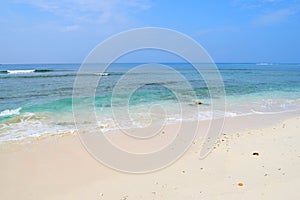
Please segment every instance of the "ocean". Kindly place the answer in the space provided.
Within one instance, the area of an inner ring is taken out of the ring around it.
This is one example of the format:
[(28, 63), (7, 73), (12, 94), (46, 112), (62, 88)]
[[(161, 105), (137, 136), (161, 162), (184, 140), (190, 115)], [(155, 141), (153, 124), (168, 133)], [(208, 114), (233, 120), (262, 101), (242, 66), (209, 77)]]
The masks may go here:
[[(64, 134), (76, 131), (73, 117), (72, 102), (73, 86), (80, 64), (1, 64), (0, 69), (0, 142), (14, 141), (43, 136), (49, 134)], [(161, 84), (147, 84), (139, 88), (131, 95), (129, 100), (119, 96), (117, 102), (127, 101), (130, 112), (129, 117), (123, 119), (116, 124), (111, 102), (115, 86), (129, 70), (138, 65), (138, 63), (114, 63), (102, 74), (82, 74), (78, 76), (92, 77), (101, 76), (95, 95), (95, 106), (95, 112), (99, 126), (104, 131), (115, 129), (121, 126), (127, 128), (147, 126), (155, 120), (160, 121), (163, 116), (153, 116), (149, 111), (157, 105), (164, 109), (163, 118), (168, 123), (175, 123), (182, 120), (201, 120), (212, 119), (210, 95), (205, 81), (189, 63), (164, 63), (179, 72), (192, 87), (193, 91), (183, 90), (182, 85), (182, 80), (171, 80), (165, 79), (165, 73), (157, 74), (161, 80)], [(256, 114), (266, 114), (290, 112), (300, 110), (300, 64), (268, 63), (216, 63), (224, 82), (226, 97), (226, 109), (225, 116), (231, 117)], [(150, 76), (148, 71), (129, 74), (129, 79), (134, 82)], [(178, 109), (178, 100), (176, 94), (167, 88), (177, 88), (183, 92), (185, 98), (181, 98), (182, 108)], [(181, 109), (192, 111), (182, 116)], [(85, 98), (75, 100), (80, 101), (84, 108)], [(196, 101), (202, 101), (202, 105), (195, 105)], [(197, 113), (191, 112), (197, 109)]]

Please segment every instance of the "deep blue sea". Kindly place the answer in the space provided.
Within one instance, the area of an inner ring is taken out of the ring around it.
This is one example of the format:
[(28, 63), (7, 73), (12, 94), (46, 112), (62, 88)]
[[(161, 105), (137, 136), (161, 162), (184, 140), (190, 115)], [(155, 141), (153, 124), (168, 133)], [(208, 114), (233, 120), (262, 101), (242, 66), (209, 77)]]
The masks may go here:
[[(72, 108), (72, 100), (73, 86), (80, 64), (1, 64), (0, 72), (0, 142), (14, 140), (19, 140), (30, 137), (37, 137), (47, 134), (62, 134), (75, 130)], [(224, 82), (226, 94), (226, 116), (234, 116), (269, 113), (286, 112), (300, 110), (300, 64), (251, 63), (218, 63), (217, 65)], [(192, 91), (184, 91), (186, 96), (185, 109), (194, 110), (196, 106), (200, 110), (195, 114), (181, 116), (176, 108), (176, 95), (166, 87), (161, 85), (168, 85), (174, 88), (180, 88), (182, 84), (181, 80), (169, 80), (164, 78), (165, 74), (158, 74), (162, 80), (161, 84), (147, 84), (137, 89), (130, 98), (128, 104), (133, 111), (130, 115), (135, 122), (124, 120), (122, 126), (134, 127), (149, 124), (149, 109), (158, 104), (167, 110), (167, 121), (173, 123), (179, 120), (203, 120), (211, 118), (210, 95), (204, 80), (196, 73), (194, 68), (185, 63), (168, 63), (167, 65), (173, 68), (181, 74), (192, 87), (197, 97), (188, 98)], [(116, 128), (111, 109), (111, 100), (114, 87), (130, 68), (139, 65), (135, 63), (118, 64), (114, 62), (102, 75), (95, 94), (95, 108), (99, 125), (104, 131)], [(130, 79), (134, 81), (141, 80), (149, 76), (149, 71), (131, 74)], [(195, 105), (190, 99), (203, 102), (201, 106)], [(99, 74), (85, 74), (81, 76), (92, 77), (99, 76)], [(122, 98), (117, 100), (122, 102)]]

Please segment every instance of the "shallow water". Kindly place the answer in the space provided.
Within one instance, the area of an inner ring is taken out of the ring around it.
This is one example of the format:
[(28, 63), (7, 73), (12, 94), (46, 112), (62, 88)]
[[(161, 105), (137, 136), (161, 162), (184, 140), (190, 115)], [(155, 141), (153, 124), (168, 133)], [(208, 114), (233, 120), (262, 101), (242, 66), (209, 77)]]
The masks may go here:
[[(129, 99), (126, 95), (113, 95), (114, 88), (129, 70), (139, 64), (112, 64), (101, 77), (94, 97), (79, 98), (74, 100), (81, 105), (80, 109), (84, 110), (86, 105), (95, 100), (95, 113), (99, 127), (106, 131), (119, 127), (137, 127), (146, 126), (164, 120), (168, 123), (175, 123), (181, 120), (203, 120), (212, 118), (211, 97), (204, 80), (190, 64), (181, 63), (166, 64), (180, 73), (185, 80), (180, 80), (164, 73), (156, 73), (155, 70), (129, 74), (122, 84), (125, 92), (130, 85), (146, 79), (155, 79), (154, 83), (144, 85), (133, 92)], [(72, 100), (73, 86), (80, 64), (28, 64), (24, 65), (0, 65), (0, 141), (17, 140), (29, 137), (37, 137), (49, 133), (62, 133), (75, 129), (72, 108)], [(226, 94), (226, 113), (215, 108), (215, 117), (273, 113), (292, 111), (300, 109), (300, 64), (234, 63), (217, 64), (224, 82)], [(91, 79), (100, 74), (88, 73), (78, 75)], [(129, 113), (119, 112), (123, 110), (122, 106), (128, 104)], [(185, 83), (189, 83), (192, 87), (192, 91), (185, 88)], [(194, 104), (198, 99), (205, 104), (199, 105)], [(214, 100), (218, 103), (218, 95), (214, 95)], [(210, 73), (210, 69), (204, 69), (205, 73)], [(170, 88), (179, 92), (173, 92)], [(90, 123), (87, 119), (85, 123)]]

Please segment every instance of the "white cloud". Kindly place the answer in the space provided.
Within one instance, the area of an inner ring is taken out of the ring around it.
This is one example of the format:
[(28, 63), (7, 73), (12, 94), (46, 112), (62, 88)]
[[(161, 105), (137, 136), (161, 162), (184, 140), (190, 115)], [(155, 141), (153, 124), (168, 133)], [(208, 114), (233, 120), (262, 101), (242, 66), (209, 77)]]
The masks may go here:
[(124, 22), (128, 18), (131, 11), (139, 11), (151, 8), (151, 3), (147, 0), (25, 0), (26, 3), (38, 8), (44, 11), (49, 12), (58, 16), (66, 18), (72, 20), (76, 23), (95, 23), (102, 24), (114, 21), (120, 22)]
[(254, 9), (270, 7), (276, 5), (283, 4), (281, 3), (286, 3), (285, 0), (232, 0), (232, 4), (243, 9)]
[(75, 31), (79, 30), (80, 26), (78, 25), (69, 25), (71, 26), (66, 26), (62, 28), (62, 32), (68, 32)]
[(217, 33), (228, 32), (236, 31), (238, 29), (235, 27), (222, 27), (220, 28), (213, 28), (203, 29), (196, 31), (195, 35), (197, 36), (201, 36), (211, 34)]
[(295, 14), (299, 11), (299, 7), (300, 5), (299, 1), (294, 0), (289, 1), (285, 0), (250, 0), (252, 1), (246, 0), (232, 0), (233, 5), (249, 12), (249, 16), (251, 16), (251, 17), (250, 21), (255, 25), (267, 25), (271, 24), (280, 23), (288, 20), (291, 16)]
[(281, 9), (279, 10), (278, 10), (266, 13), (258, 16), (254, 21), (255, 24), (262, 25), (266, 25), (281, 22), (288, 19), (289, 17), (290, 16), (296, 13), (295, 10), (291, 9)]

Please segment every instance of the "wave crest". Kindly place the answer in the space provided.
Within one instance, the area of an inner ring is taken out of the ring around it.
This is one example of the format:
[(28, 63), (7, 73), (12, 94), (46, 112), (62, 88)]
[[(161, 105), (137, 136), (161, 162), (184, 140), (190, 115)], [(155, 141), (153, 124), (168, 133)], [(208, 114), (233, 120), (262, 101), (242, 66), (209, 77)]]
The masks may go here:
[(13, 74), (28, 73), (32, 73), (36, 71), (34, 70), (7, 70), (7, 73), (9, 74)]
[(20, 114), (20, 110), (23, 108), (20, 107), (16, 109), (14, 109), (8, 110), (10, 109), (5, 110), (0, 113), (0, 117), (3, 117), (15, 115), (19, 115)]

